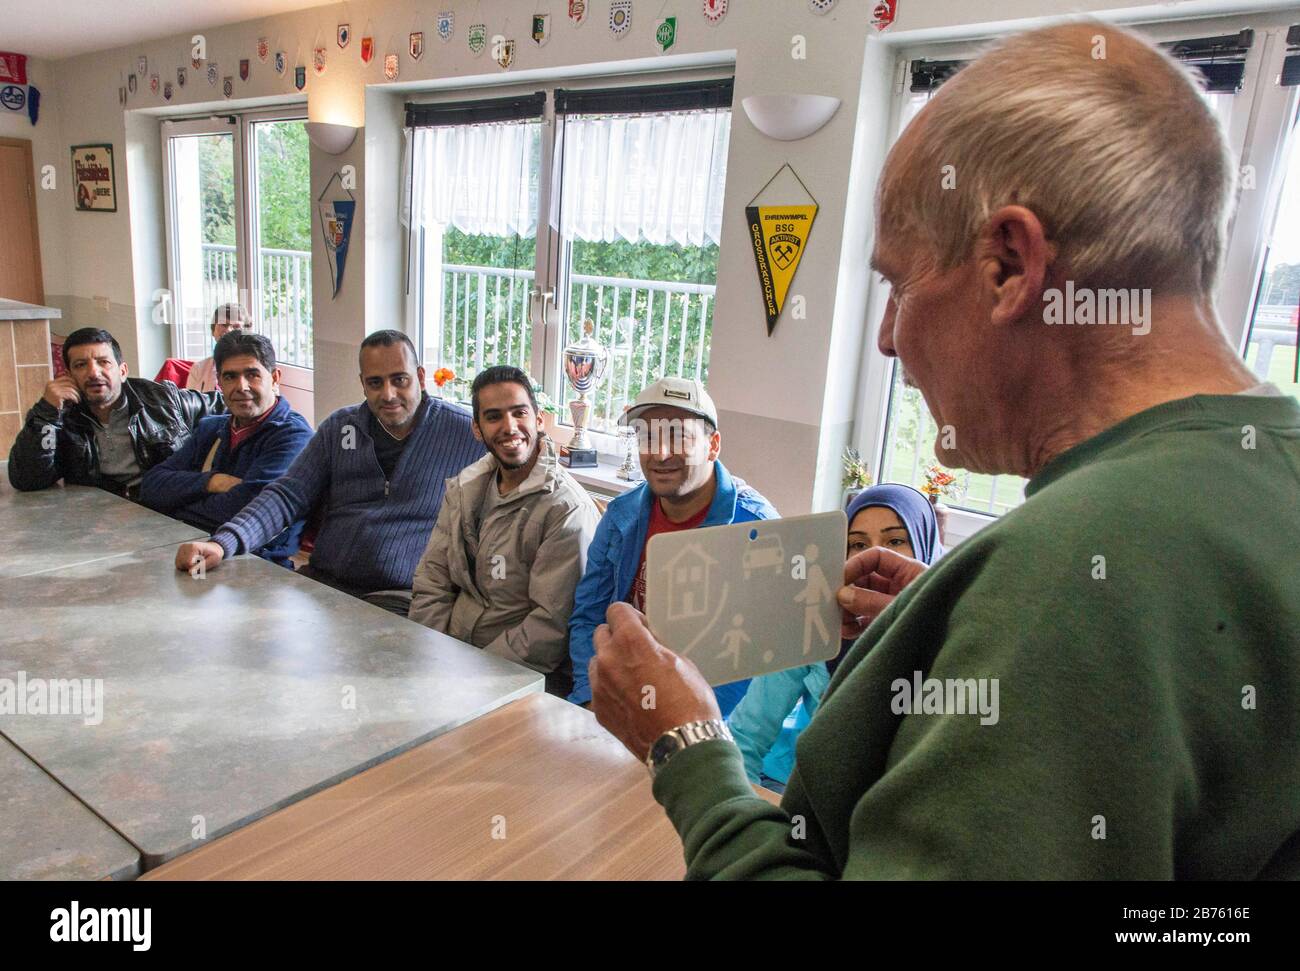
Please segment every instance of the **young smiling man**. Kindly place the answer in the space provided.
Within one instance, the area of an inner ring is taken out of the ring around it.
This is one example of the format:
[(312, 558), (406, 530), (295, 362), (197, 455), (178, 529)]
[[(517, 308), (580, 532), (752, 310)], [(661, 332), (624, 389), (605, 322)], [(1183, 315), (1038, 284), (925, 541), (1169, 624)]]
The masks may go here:
[[(285, 473), (313, 435), (309, 424), (279, 394), (280, 373), (272, 344), (266, 337), (234, 329), (216, 343), (213, 361), (228, 415), (205, 418), (185, 445), (166, 461), (150, 470), (142, 479), (140, 500), (143, 504), (203, 529), (214, 530), (233, 517), (270, 482)], [(288, 558), (297, 550), (303, 523), (297, 520), (255, 552), (271, 561), (289, 566)]]
[(600, 517), (592, 499), (559, 463), (553, 442), (539, 431), (536, 400), (528, 376), (516, 367), (496, 366), (479, 373), (472, 386), (473, 432), (490, 452), (450, 481), (438, 519), (415, 575), (410, 619), (546, 675), (546, 691), (564, 697), (572, 688), (568, 625), (576, 586), (584, 571), (587, 551)]
[(227, 557), (258, 550), (297, 520), (314, 519), (319, 523), (310, 563), (297, 572), (404, 616), (408, 613), (413, 572), (441, 507), (446, 480), (483, 455), (483, 445), (472, 435), (470, 414), (459, 407), (430, 397), (425, 391), (425, 372), (408, 337), (396, 330), (383, 330), (367, 336), (359, 350), (360, 378), (366, 401), (340, 409), (325, 419), (288, 471), (269, 485), (239, 513), (215, 530), (210, 541), (182, 544), (176, 558), (177, 570), (192, 571), (201, 560), (209, 571)]
[[(667, 377), (644, 389), (619, 422), (638, 429), (639, 457), (646, 482), (611, 502), (592, 542), (587, 568), (577, 589), (569, 634), (575, 686), (568, 699), (575, 704), (588, 704), (592, 697), (587, 668), (594, 655), (593, 636), (611, 604), (623, 601), (644, 612), (646, 583), (646, 548), (650, 538), (659, 533), (779, 517), (777, 511), (761, 494), (730, 474), (719, 459), (721, 438), (715, 406), (699, 380)], [(724, 716), (741, 700), (749, 684), (747, 680), (716, 687), (714, 694)]]
[(23, 492), (45, 489), (62, 479), (68, 484), (94, 486), (134, 500), (143, 474), (167, 458), (185, 443), (200, 420), (223, 409), (219, 395), (178, 389), (172, 384), (130, 377), (117, 340), (106, 330), (90, 327), (75, 330), (63, 343), (62, 354), (67, 373), (48, 382), (41, 399), (31, 408), (9, 454), (8, 473), (12, 487)]

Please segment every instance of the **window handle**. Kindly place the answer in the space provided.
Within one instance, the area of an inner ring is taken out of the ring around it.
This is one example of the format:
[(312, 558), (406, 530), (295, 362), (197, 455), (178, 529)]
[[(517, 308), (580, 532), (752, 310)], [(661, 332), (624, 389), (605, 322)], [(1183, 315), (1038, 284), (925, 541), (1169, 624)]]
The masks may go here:
[(555, 290), (544, 290), (535, 287), (532, 291), (532, 296), (534, 300), (540, 302), (540, 317), (541, 321), (544, 325), (549, 323), (547, 316), (547, 308), (548, 304), (554, 305), (555, 301)]

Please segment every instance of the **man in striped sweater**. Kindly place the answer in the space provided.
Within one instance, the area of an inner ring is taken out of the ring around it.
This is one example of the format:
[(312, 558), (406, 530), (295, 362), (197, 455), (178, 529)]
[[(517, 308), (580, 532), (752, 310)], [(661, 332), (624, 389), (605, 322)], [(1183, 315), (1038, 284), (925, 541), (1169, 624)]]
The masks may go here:
[(382, 330), (365, 338), (360, 349), (360, 375), (366, 402), (338, 410), (326, 419), (287, 472), (270, 484), (232, 519), (214, 531), (210, 541), (182, 544), (175, 561), (178, 570), (213, 569), (226, 557), (258, 549), (293, 521), (305, 518), (319, 523), (310, 564), (298, 571), (311, 578), (405, 616), (409, 607), (413, 573), (435, 524), (447, 481), (486, 453), (474, 436), (469, 411), (430, 397), (424, 392), (425, 374), (410, 340), (398, 330)]

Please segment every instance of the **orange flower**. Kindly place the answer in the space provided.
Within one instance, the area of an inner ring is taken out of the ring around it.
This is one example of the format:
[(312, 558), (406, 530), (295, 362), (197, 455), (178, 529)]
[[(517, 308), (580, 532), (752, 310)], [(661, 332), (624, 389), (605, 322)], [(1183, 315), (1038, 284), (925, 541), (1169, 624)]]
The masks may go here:
[(439, 388), (443, 387), (446, 383), (455, 379), (455, 373), (451, 368), (441, 367), (434, 372), (434, 379), (435, 383)]

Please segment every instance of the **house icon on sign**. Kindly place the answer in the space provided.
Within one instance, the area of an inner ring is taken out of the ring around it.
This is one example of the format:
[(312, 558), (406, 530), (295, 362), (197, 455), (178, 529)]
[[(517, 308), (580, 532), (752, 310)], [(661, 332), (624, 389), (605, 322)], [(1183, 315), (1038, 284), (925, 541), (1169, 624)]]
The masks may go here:
[(713, 567), (717, 566), (717, 561), (707, 555), (699, 545), (693, 544), (686, 547), (670, 559), (661, 570), (668, 575), (668, 619), (673, 621), (705, 616), (708, 612)]

